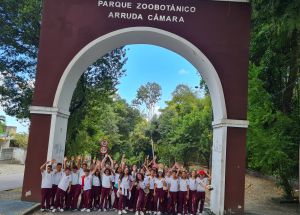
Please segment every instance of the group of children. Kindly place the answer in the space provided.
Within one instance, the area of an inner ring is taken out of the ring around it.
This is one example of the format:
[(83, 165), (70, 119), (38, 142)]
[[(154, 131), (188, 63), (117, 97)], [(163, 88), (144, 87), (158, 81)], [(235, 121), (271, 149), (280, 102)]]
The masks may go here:
[(44, 163), (40, 168), (42, 176), (41, 191), (41, 211), (47, 211), (51, 210), (52, 212), (68, 210), (77, 211), (79, 210), (89, 212), (93, 210), (105, 211), (109, 210), (116, 209), (119, 215), (128, 213), (126, 210), (133, 211), (137, 215), (146, 213), (156, 215), (161, 215), (161, 213), (176, 214), (192, 214), (190, 215), (202, 214), (204, 205), (206, 189), (211, 189), (209, 185), (210, 177), (204, 170), (193, 170), (189, 172), (176, 163), (172, 168), (167, 168), (161, 164), (157, 164), (155, 157), (150, 163), (147, 158), (139, 170), (136, 165), (128, 166), (124, 154), (120, 164), (113, 160), (108, 154), (100, 161), (94, 159), (89, 166), (79, 155), (76, 160), (72, 157), (69, 161), (66, 157), (63, 163), (58, 163), (54, 160)]

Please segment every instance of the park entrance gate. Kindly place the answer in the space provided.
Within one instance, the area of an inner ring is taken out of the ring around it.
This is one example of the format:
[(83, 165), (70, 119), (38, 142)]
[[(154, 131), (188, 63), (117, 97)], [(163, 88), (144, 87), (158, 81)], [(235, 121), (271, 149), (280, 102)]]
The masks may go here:
[(54, 158), (61, 162), (64, 156), (65, 143), (70, 101), (78, 80), (88, 66), (108, 52), (125, 45), (132, 44), (148, 44), (157, 45), (173, 51), (184, 57), (196, 67), (208, 86), (212, 101), (214, 119), (213, 123), (212, 172), (212, 185), (215, 189), (211, 192), (210, 209), (216, 214), (242, 214), (244, 210), (244, 196), (247, 119), (248, 55), (250, 31), (250, 3), (245, 0), (126, 0), (44, 0), (35, 91), (31, 108), (31, 122), (28, 149), (22, 195), (22, 200), (29, 201), (40, 201), (40, 186), (41, 176), (38, 168), (47, 159)]

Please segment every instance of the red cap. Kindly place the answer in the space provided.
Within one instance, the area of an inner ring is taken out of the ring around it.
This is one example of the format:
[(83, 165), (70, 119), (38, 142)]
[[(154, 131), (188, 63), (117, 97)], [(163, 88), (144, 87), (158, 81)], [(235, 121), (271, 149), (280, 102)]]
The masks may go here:
[(204, 170), (200, 170), (199, 169), (198, 174), (202, 175), (206, 175), (205, 171)]

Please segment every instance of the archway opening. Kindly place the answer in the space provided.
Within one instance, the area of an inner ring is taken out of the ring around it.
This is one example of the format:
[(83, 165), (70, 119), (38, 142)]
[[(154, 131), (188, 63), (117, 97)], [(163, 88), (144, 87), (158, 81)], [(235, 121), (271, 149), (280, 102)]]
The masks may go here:
[[(213, 136), (212, 159), (213, 166), (211, 174), (212, 178), (212, 185), (214, 190), (211, 194), (210, 209), (217, 214), (223, 214), (224, 208), (225, 179), (226, 155), (226, 138), (227, 128), (226, 124), (227, 116), (224, 95), (221, 83), (217, 73), (212, 64), (198, 48), (183, 38), (169, 32), (158, 29), (146, 27), (136, 27), (132, 28), (128, 28), (116, 31), (103, 36), (93, 41), (84, 47), (71, 61), (63, 74), (58, 86), (53, 104), (53, 110), (56, 114), (52, 114), (49, 140), (48, 147), (48, 158), (56, 158), (56, 160), (63, 160), (69, 112), (70, 103), (74, 90), (79, 79), (88, 66), (104, 55), (108, 52), (122, 46), (130, 44), (149, 44), (159, 46), (170, 50), (180, 55), (190, 62), (200, 73), (207, 86), (210, 93), (213, 111)], [(38, 111), (38, 107), (32, 107), (32, 113)]]

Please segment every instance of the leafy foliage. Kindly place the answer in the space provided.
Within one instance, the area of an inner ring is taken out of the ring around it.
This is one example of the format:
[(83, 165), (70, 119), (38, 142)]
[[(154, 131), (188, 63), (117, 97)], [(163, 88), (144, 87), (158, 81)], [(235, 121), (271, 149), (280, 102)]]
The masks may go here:
[(257, 170), (269, 175), (274, 175), (278, 180), (278, 184), (284, 189), (286, 198), (293, 198), (293, 194), (292, 180), (297, 178), (299, 136), (300, 128), (299, 124), (300, 116), (300, 85), (299, 81), (300, 55), (300, 2), (296, 0), (278, 0), (274, 1), (258, 0), (252, 0), (253, 15), (252, 20), (253, 25), (250, 56), (251, 58), (251, 64), (249, 72), (249, 108), (248, 115), (250, 122), (248, 137), (247, 152), (248, 167), (252, 169)]
[(154, 115), (155, 107), (155, 106), (160, 99), (162, 94), (160, 85), (154, 82), (153, 83), (149, 82), (144, 85), (143, 85), (138, 89), (136, 97), (134, 101), (133, 100), (133, 105), (137, 106), (145, 105), (147, 110), (147, 116), (148, 120), (151, 120)]

